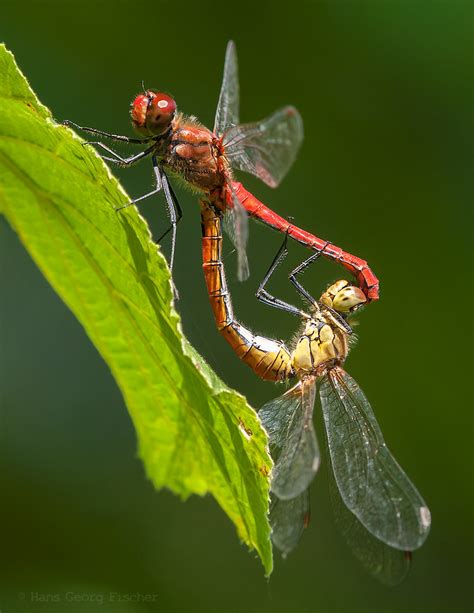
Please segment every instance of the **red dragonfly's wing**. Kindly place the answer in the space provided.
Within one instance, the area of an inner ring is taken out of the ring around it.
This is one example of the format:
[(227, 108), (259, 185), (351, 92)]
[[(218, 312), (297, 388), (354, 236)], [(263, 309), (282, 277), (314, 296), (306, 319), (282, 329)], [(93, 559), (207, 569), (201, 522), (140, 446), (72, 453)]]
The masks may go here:
[(271, 187), (276, 187), (287, 173), (294, 161), (303, 139), (303, 123), (300, 115), (294, 107), (289, 106), (277, 111), (267, 118), (259, 122), (237, 125), (227, 130), (224, 135), (223, 140), (226, 156), (232, 166), (255, 175)]
[(315, 379), (309, 379), (299, 383), (283, 395), (265, 404), (259, 411), (259, 417), (268, 435), (269, 439), (271, 456), (274, 462), (274, 467), (272, 473), (271, 490), (280, 500), (290, 500), (300, 495), (308, 488), (318, 469), (320, 461), (320, 454), (312, 420), (316, 390)]
[(248, 218), (247, 213), (237, 196), (230, 182), (228, 182), (227, 187), (231, 195), (232, 202), (232, 206), (227, 206), (224, 211), (223, 216), (223, 226), (236, 250), (238, 259), (237, 274), (239, 280), (244, 282), (249, 276), (249, 270), (248, 261), (246, 253), (246, 246), (248, 238)]
[(309, 489), (307, 489), (298, 496), (290, 500), (281, 500), (273, 494), (271, 495), (270, 514), (269, 518), (271, 527), (271, 539), (275, 546), (282, 552), (284, 556), (291, 552), (297, 545), (305, 528), (308, 525), (310, 512)]
[(382, 433), (367, 399), (358, 385), (341, 367), (334, 367), (322, 379), (320, 385), (321, 402), (332, 466), (338, 489), (344, 503), (372, 535), (388, 545), (403, 551), (413, 551), (422, 545), (428, 535), (431, 523), (429, 510), (421, 496), (396, 461), (386, 446)]
[(239, 122), (239, 92), (238, 69), (237, 57), (235, 44), (229, 40), (226, 51), (223, 79), (218, 103), (216, 111), (214, 127), (214, 134), (221, 136), (229, 128), (236, 126)]

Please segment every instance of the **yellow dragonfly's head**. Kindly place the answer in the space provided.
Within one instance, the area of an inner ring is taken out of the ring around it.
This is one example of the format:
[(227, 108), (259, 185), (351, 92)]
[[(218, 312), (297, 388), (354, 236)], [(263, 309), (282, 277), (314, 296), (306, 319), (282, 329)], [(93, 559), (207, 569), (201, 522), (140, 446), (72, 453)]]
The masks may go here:
[(361, 289), (355, 286), (349, 284), (349, 282), (345, 280), (339, 280), (330, 286), (322, 295), (320, 299), (320, 303), (333, 309), (340, 314), (345, 315), (352, 313), (362, 307), (367, 302), (367, 298)]

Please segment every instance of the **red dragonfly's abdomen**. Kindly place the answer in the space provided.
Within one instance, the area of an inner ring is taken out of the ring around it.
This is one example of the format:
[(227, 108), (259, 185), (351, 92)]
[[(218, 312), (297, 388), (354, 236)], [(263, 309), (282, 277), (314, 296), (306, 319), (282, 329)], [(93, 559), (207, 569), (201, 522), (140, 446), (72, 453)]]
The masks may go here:
[(283, 342), (256, 336), (234, 319), (232, 305), (227, 286), (225, 274), (221, 257), (222, 243), (221, 223), (220, 218), (209, 203), (201, 200), (202, 250), (204, 275), (213, 312), (218, 330), (231, 346), (238, 357), (251, 367), (257, 375), (264, 379), (275, 381), (288, 379), (292, 374), (291, 357)]
[[(249, 215), (281, 232), (286, 233), (292, 238), (307, 247), (316, 250), (329, 259), (339, 261), (345, 269), (349, 271), (358, 281), (360, 287), (368, 299), (373, 301), (379, 299), (379, 283), (377, 278), (365, 261), (344, 251), (340, 248), (294, 225), (270, 209), (244, 188), (240, 182), (232, 182), (232, 186), (237, 197)], [(227, 206), (233, 206), (231, 194), (226, 189), (226, 196)]]

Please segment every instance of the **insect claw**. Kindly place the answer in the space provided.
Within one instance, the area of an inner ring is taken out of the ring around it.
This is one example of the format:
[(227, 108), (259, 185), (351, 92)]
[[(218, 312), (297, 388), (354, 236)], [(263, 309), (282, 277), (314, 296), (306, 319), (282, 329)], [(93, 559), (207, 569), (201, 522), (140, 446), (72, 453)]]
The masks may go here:
[(118, 207), (114, 207), (114, 211), (117, 212), (118, 212), (126, 208), (135, 204), (135, 203), (132, 199), (131, 201), (125, 204)]
[(61, 125), (69, 127), (72, 126), (77, 129), (80, 130), (84, 129), (81, 126), (74, 122), (66, 119), (66, 120), (61, 121), (60, 124)]
[(172, 286), (173, 292), (174, 300), (177, 301), (180, 299), (179, 293), (175, 284), (173, 280), (171, 279)]

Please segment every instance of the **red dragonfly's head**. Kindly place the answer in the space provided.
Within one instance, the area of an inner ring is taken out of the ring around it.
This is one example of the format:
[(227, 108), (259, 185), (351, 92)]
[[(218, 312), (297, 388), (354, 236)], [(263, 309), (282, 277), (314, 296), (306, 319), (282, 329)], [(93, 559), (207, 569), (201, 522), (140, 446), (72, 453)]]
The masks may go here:
[(142, 135), (147, 136), (157, 136), (165, 132), (169, 127), (176, 112), (176, 103), (174, 99), (165, 93), (150, 90), (146, 90), (145, 93), (138, 95), (132, 103), (130, 112), (133, 126), (136, 131)]

